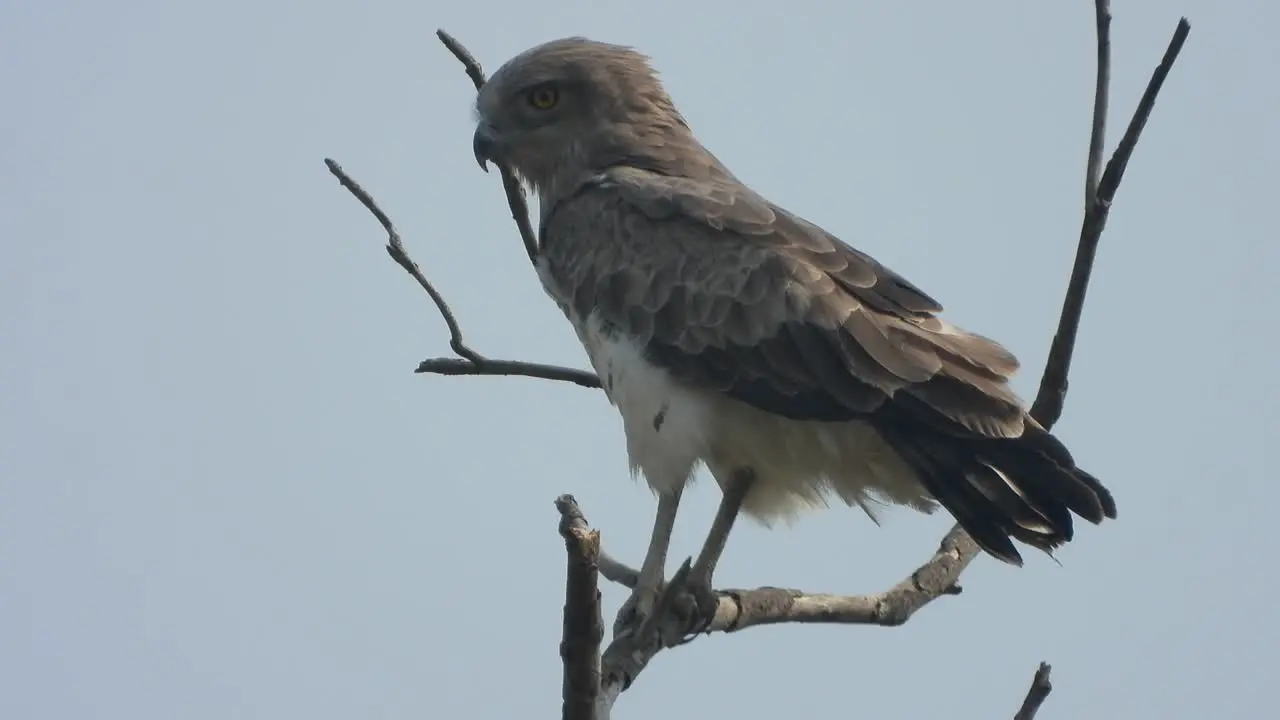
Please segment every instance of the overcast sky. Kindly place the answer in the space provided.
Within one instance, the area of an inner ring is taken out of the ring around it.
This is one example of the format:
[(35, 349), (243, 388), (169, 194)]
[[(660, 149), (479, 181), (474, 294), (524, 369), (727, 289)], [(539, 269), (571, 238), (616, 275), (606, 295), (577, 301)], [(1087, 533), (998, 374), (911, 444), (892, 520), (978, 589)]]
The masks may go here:
[[(1093, 10), (1088, 0), (941, 2), (432, 2), (32, 0), (0, 6), (0, 660), (0, 718), (161, 720), (556, 717), (564, 556), (551, 500), (572, 491), (614, 554), (639, 562), (655, 507), (648, 489), (628, 478), (620, 421), (601, 393), (535, 379), (415, 377), (418, 360), (448, 353), (446, 329), (423, 292), (384, 255), (380, 227), (324, 170), (332, 156), (374, 193), (457, 312), (476, 350), (495, 356), (586, 366), (574, 334), (535, 282), (494, 176), (479, 172), (470, 153), (472, 86), (432, 33), (446, 27), (492, 70), (519, 50), (570, 34), (636, 46), (651, 55), (696, 133), (748, 184), (889, 265), (942, 301), (954, 323), (1001, 340), (1024, 361), (1018, 391), (1033, 396), (1056, 320), (1078, 233), (1094, 68)], [(711, 637), (659, 657), (618, 704), (616, 718), (1010, 718), (1041, 659), (1054, 664), (1055, 691), (1040, 717), (1259, 717), (1274, 709), (1276, 462), (1280, 224), (1277, 220), (1280, 108), (1280, 5), (1202, 0), (1115, 0), (1112, 135), (1115, 142), (1181, 14), (1194, 28), (1127, 173), (1099, 253), (1060, 433), (1083, 465), (1115, 489), (1120, 520), (1082, 528), (1056, 564), (1037, 553), (1020, 570), (980, 557), (963, 578), (964, 595), (937, 601), (901, 629), (785, 625)], [(857, 511), (839, 507), (772, 531), (747, 523), (735, 530), (719, 573), (721, 584), (855, 593), (885, 590), (930, 555), (951, 521), (893, 510), (879, 529)], [(673, 544), (673, 563), (698, 549), (719, 494), (704, 480), (687, 500)], [(626, 593), (610, 586), (604, 597), (609, 620)]]

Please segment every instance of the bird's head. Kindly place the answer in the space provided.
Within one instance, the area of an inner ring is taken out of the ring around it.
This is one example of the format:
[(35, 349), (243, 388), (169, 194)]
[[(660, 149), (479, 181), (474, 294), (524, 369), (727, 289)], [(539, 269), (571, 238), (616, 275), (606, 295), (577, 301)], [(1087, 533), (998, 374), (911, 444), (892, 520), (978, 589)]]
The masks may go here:
[(489, 160), (508, 166), (544, 196), (567, 190), (584, 176), (617, 164), (658, 166), (651, 169), (679, 171), (664, 165), (675, 164), (692, 149), (701, 150), (645, 56), (630, 48), (579, 38), (566, 38), (539, 45), (514, 57), (494, 73), (478, 94), (473, 149), (482, 169)]

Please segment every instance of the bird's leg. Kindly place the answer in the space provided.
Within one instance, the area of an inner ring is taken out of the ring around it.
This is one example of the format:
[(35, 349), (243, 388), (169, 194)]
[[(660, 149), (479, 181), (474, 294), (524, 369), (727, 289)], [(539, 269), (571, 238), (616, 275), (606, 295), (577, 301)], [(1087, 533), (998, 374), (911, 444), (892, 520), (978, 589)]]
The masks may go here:
[(725, 548), (729, 534), (755, 479), (753, 471), (746, 468), (733, 471), (723, 491), (723, 495), (710, 530), (701, 550), (694, 563), (690, 577), (691, 587), (695, 584), (700, 584), (710, 587), (715, 568)]
[(630, 596), (620, 610), (614, 624), (614, 635), (618, 636), (624, 632), (639, 627), (654, 611), (664, 586), (666, 559), (683, 488), (679, 487), (670, 492), (659, 493), (655, 519), (648, 549), (638, 574), (637, 582)]
[(755, 474), (751, 469), (741, 468), (731, 472), (730, 476), (723, 489), (723, 495), (711, 527), (701, 550), (693, 564), (688, 583), (688, 589), (696, 603), (698, 617), (694, 618), (691, 633), (698, 633), (713, 620), (718, 602), (712, 584), (715, 568), (725, 548), (729, 534), (755, 481)]

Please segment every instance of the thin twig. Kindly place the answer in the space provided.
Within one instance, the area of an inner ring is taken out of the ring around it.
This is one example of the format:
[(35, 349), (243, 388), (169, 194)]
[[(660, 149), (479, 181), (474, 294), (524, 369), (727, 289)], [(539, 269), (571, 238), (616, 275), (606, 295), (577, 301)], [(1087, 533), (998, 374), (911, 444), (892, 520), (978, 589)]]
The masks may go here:
[[(1068, 385), (1068, 378), (1088, 287), (1100, 238), (1125, 169), (1153, 108), (1157, 95), (1186, 40), (1191, 26), (1185, 16), (1179, 22), (1163, 57), (1152, 76), (1125, 133), (1108, 163), (1098, 183), (1096, 197), (1086, 210), (1082, 224), (1077, 252), (1058, 326), (1046, 361), (1046, 365), (1031, 413), (1046, 429), (1056, 423), (1063, 411)], [(1096, 0), (1098, 8), (1099, 62), (1110, 54), (1101, 47), (1109, 42), (1110, 15), (1105, 8), (1106, 0)], [(1109, 73), (1099, 71), (1098, 80), (1104, 82)], [(1094, 129), (1100, 128), (1095, 109)]]
[(1033, 678), (1031, 685), (1019, 710), (1014, 716), (1014, 720), (1033, 720), (1042, 705), (1052, 691), (1052, 684), (1050, 680), (1051, 665), (1041, 662)]
[(414, 372), (453, 376), (521, 376), (573, 383), (586, 388), (600, 388), (600, 378), (591, 372), (560, 366), (528, 362), (492, 359), (487, 358), (479, 364), (468, 360), (456, 358), (433, 358), (421, 362)]
[[(447, 375), (500, 376), (516, 375), (549, 380), (571, 382), (587, 388), (600, 388), (600, 380), (591, 372), (564, 367), (510, 360), (490, 359), (470, 348), (465, 342), (461, 327), (447, 301), (427, 278), (405, 249), (399, 234), (391, 220), (359, 183), (349, 176), (336, 161), (326, 158), (325, 163), (332, 174), (372, 213), (388, 234), (387, 252), (395, 262), (411, 275), (428, 294), (445, 322), (450, 335), (449, 346), (458, 358), (434, 358), (422, 361), (414, 372)], [(535, 262), (537, 245), (523, 188), (513, 173), (504, 165), (498, 164), (509, 208), (531, 262)], [(437, 37), (462, 64), (466, 73), (478, 91), (487, 80), (481, 65), (463, 45), (445, 31), (437, 30)]]
[(447, 302), (430, 281), (428, 281), (415, 261), (409, 256), (393, 223), (363, 187), (348, 175), (336, 161), (326, 158), (324, 161), (330, 172), (372, 213), (388, 234), (388, 242), (386, 249), (391, 258), (415, 279), (428, 294), (447, 325), (450, 336), (450, 347), (458, 355), (475, 364), (483, 364), (486, 359), (466, 345), (461, 328)]
[(472, 81), (478, 92), (487, 80), (481, 65), (471, 52), (452, 36), (441, 28), (435, 32), (438, 38), (453, 55), (463, 64), (466, 74)]
[[(1158, 95), (1189, 35), (1190, 27), (1188, 19), (1184, 17), (1179, 20), (1174, 33), (1159, 64), (1155, 70), (1121, 139), (1103, 174), (1099, 187), (1099, 203), (1109, 209), (1125, 171), (1152, 111)], [(1105, 216), (1101, 222), (1105, 225)]]
[(600, 674), (600, 645), (605, 631), (600, 609), (599, 576), (600, 536), (598, 531), (590, 529), (572, 495), (564, 495), (555, 501), (561, 516), (559, 531), (565, 542), (567, 555), (566, 598), (563, 615), (563, 632), (560, 650), (563, 664), (562, 720), (598, 720), (596, 710), (601, 689)]
[(559, 366), (518, 361), (487, 358), (466, 344), (460, 324), (450, 306), (443, 296), (425, 276), (415, 261), (410, 257), (394, 224), (369, 193), (334, 160), (326, 158), (324, 161), (329, 170), (352, 195), (372, 213), (388, 234), (387, 253), (398, 265), (412, 276), (431, 298), (447, 327), (450, 336), (449, 345), (458, 358), (436, 358), (422, 361), (414, 373), (431, 373), (443, 375), (510, 376), (517, 375), (557, 381), (571, 382), (587, 388), (600, 388), (599, 378), (591, 372)]
[[(516, 176), (507, 165), (495, 162), (499, 170), (512, 219), (516, 224), (531, 264), (535, 263), (538, 251), (536, 236), (532, 227), (524, 189)], [(478, 92), (487, 80), (479, 63), (464, 46), (443, 29), (438, 29), (436, 35), (446, 47), (463, 65), (466, 73)]]
[(1097, 53), (1095, 87), (1090, 139), (1085, 177), (1084, 215), (1086, 219), (1092, 212), (1097, 200), (1097, 191), (1102, 169), (1102, 160), (1104, 151), (1108, 108), (1110, 69), (1110, 30), (1111, 18), (1109, 0), (1095, 0), (1096, 40)]

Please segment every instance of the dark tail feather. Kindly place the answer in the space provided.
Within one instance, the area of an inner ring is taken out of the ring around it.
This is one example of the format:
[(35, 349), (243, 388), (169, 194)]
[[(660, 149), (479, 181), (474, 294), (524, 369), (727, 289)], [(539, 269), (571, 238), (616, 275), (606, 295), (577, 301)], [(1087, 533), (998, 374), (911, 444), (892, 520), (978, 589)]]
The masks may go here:
[(1073, 513), (1097, 525), (1105, 518), (1116, 518), (1116, 505), (1110, 492), (1092, 475), (1076, 467), (1066, 447), (1031, 419), (1019, 438), (990, 440), (967, 439), (926, 431), (884, 433), (887, 441), (915, 468), (923, 485), (946, 508), (984, 551), (1006, 562), (1020, 566), (1023, 560), (1011, 538), (1049, 553), (1073, 538)]

